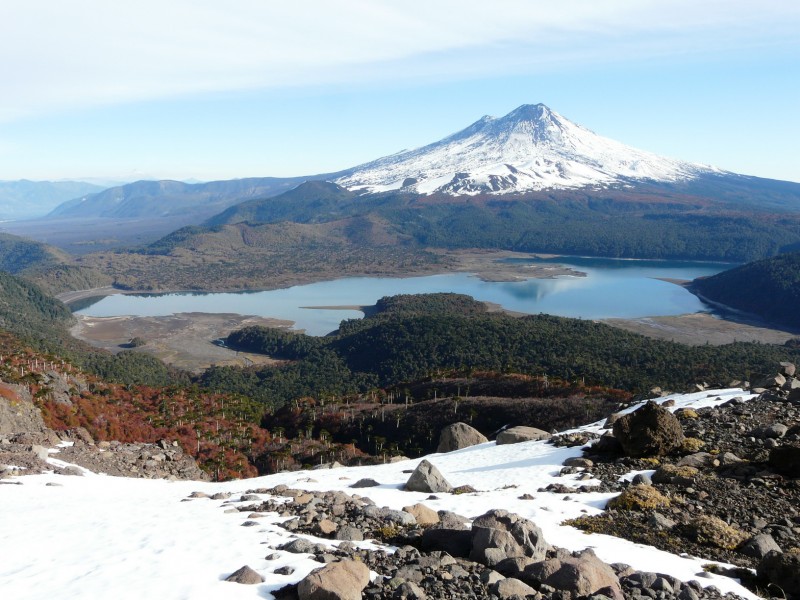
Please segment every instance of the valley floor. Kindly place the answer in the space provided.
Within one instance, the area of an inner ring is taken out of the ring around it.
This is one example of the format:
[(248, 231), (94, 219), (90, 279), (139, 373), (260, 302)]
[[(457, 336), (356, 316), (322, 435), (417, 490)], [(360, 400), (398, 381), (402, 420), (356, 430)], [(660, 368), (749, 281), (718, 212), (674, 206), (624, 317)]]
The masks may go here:
[(610, 325), (649, 337), (691, 345), (701, 345), (705, 344), (718, 345), (740, 342), (756, 342), (770, 344), (783, 344), (798, 334), (764, 325), (757, 325), (715, 316), (707, 313), (695, 313), (684, 315), (636, 318), (632, 319), (610, 319), (603, 321)]
[(192, 372), (199, 372), (213, 365), (222, 366), (249, 366), (255, 364), (268, 364), (276, 362), (263, 355), (235, 351), (213, 342), (225, 337), (234, 330), (247, 326), (258, 325), (272, 327), (290, 327), (293, 322), (254, 316), (223, 313), (179, 313), (168, 316), (152, 317), (121, 316), (117, 317), (91, 317), (78, 315), (78, 322), (71, 330), (72, 335), (96, 347), (115, 352), (129, 348), (129, 340), (138, 337), (146, 341), (146, 345), (140, 346), (136, 350), (152, 354), (168, 364)]

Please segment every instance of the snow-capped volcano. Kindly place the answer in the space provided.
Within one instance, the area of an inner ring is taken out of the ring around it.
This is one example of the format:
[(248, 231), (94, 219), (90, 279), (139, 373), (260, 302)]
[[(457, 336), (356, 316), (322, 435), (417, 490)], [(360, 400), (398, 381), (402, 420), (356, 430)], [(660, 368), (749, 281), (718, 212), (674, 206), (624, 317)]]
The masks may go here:
[(701, 174), (718, 171), (710, 167), (662, 157), (601, 136), (568, 120), (542, 104), (523, 105), (501, 118), (485, 116), (465, 129), (434, 143), (417, 149), (405, 151), (355, 167), (334, 182), (349, 189), (373, 192), (401, 189), (427, 194), (441, 192), (456, 195), (487, 193), (497, 194), (556, 188), (572, 188), (618, 184), (633, 179), (665, 182), (691, 179)]

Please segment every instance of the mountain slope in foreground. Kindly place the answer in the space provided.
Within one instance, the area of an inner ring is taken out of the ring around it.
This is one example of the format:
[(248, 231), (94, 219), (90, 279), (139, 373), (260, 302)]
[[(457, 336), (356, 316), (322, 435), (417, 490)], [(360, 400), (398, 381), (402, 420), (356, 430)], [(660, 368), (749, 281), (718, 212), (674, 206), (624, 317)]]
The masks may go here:
[[(419, 459), (384, 465), (284, 473), (250, 480), (213, 483), (115, 478), (85, 472), (83, 477), (33, 475), (10, 480), (23, 485), (0, 485), (3, 509), (0, 513), (0, 547), (11, 549), (0, 564), (0, 584), (6, 596), (26, 600), (62, 597), (172, 598), (264, 598), (288, 583), (296, 582), (321, 565), (308, 554), (278, 549), (297, 537), (277, 524), (286, 520), (265, 508), (257, 510), (262, 501), (283, 503), (302, 511), (312, 495), (292, 500), (279, 494), (280, 486), (316, 492), (334, 490), (370, 498), (378, 505), (398, 510), (422, 501), (432, 510), (447, 510), (471, 519), (499, 506), (536, 522), (548, 542), (571, 551), (592, 547), (599, 558), (608, 563), (629, 563), (634, 569), (667, 574), (684, 581), (692, 580), (747, 598), (757, 598), (733, 579), (705, 572), (706, 560), (672, 554), (621, 539), (585, 533), (560, 524), (566, 519), (599, 514), (614, 492), (551, 493), (539, 489), (554, 483), (570, 489), (598, 483), (594, 480), (580, 480), (581, 473), (559, 475), (564, 460), (582, 455), (580, 447), (558, 447), (542, 441), (498, 446), (491, 442), (462, 450), (428, 457), (454, 486), (470, 485), (483, 492), (459, 494), (410, 492), (401, 490)], [(675, 402), (673, 409), (718, 406), (736, 397), (754, 398), (738, 388), (663, 398)], [(474, 594), (489, 596), (478, 577), (442, 560), (437, 572), (452, 575), (442, 581), (466, 582)], [(223, 579), (246, 563), (266, 580), (259, 585), (236, 585)], [(362, 558), (375, 570), (393, 561), (401, 561), (407, 553), (381, 559), (382, 553), (371, 553)], [(352, 490), (354, 482), (371, 477), (381, 485)], [(705, 592), (698, 586), (692, 597), (719, 597), (718, 592)], [(382, 548), (379, 542), (353, 542), (363, 548)], [(599, 432), (603, 423), (594, 423), (582, 431)], [(338, 542), (310, 537), (329, 548)], [(59, 466), (58, 449), (53, 449), (50, 461)], [(384, 534), (393, 528), (387, 519)]]
[(386, 157), (356, 167), (334, 182), (349, 189), (374, 192), (402, 189), (423, 194), (442, 193), (453, 195), (470, 195), (482, 193), (502, 194), (549, 189), (562, 189), (592, 186), (604, 187), (637, 181), (674, 182), (689, 180), (701, 175), (721, 172), (713, 168), (659, 156), (653, 153), (637, 149), (597, 134), (568, 120), (543, 104), (521, 106), (502, 118), (485, 116), (465, 129), (432, 144)]

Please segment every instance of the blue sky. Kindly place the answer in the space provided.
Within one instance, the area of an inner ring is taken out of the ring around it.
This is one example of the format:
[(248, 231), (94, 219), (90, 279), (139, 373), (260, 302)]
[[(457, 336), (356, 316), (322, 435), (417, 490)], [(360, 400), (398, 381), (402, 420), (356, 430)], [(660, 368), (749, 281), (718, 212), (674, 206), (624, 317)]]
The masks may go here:
[(534, 0), (453, 1), (447, 0), (300, 0), (282, 4), (252, 0), (139, 0), (135, 3), (106, 0), (2, 0), (0, 16), (0, 179), (98, 178), (124, 180), (163, 178), (208, 180), (252, 176), (285, 176), (337, 171), (396, 151), (429, 143), (466, 126), (486, 114), (501, 116), (523, 103), (542, 102), (568, 118), (601, 134), (656, 153), (758, 176), (800, 181), (800, 4), (793, 0), (756, 2), (737, 0), (573, 0), (559, 4)]

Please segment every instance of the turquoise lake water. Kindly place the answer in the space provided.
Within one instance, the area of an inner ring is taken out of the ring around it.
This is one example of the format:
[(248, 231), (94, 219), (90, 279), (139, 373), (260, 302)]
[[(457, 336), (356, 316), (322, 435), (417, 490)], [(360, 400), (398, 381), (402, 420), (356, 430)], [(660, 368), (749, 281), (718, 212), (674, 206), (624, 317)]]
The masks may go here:
[(283, 289), (249, 293), (182, 293), (108, 296), (76, 313), (99, 317), (127, 315), (160, 316), (186, 312), (234, 313), (292, 320), (297, 328), (314, 335), (323, 335), (336, 329), (342, 319), (363, 317), (360, 311), (302, 308), (312, 306), (369, 305), (387, 295), (450, 292), (466, 294), (478, 300), (496, 303), (510, 310), (531, 314), (546, 313), (563, 316), (591, 319), (661, 316), (710, 311), (708, 306), (682, 287), (656, 278), (688, 280), (717, 273), (733, 266), (729, 264), (680, 261), (652, 261), (570, 257), (554, 259), (508, 259), (528, 264), (561, 264), (586, 273), (587, 277), (561, 277), (554, 279), (533, 279), (517, 282), (485, 282), (468, 274), (450, 274), (403, 278), (347, 278), (304, 285)]

